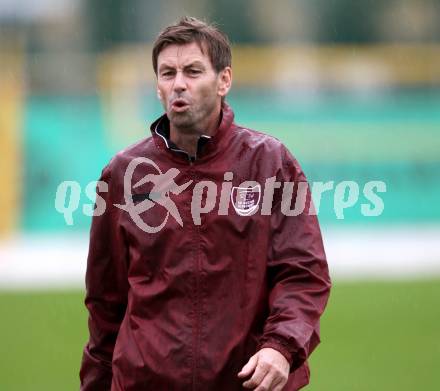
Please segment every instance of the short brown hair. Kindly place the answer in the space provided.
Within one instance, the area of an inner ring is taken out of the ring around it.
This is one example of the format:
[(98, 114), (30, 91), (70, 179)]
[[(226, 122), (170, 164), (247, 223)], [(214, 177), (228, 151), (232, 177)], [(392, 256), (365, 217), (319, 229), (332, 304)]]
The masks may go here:
[(157, 61), (159, 53), (167, 46), (173, 44), (183, 45), (195, 42), (199, 45), (202, 51), (206, 48), (212, 65), (217, 73), (226, 67), (231, 65), (231, 50), (230, 43), (226, 35), (215, 26), (211, 24), (208, 24), (193, 17), (183, 17), (180, 21), (167, 27), (159, 34), (154, 43), (152, 54), (153, 70), (157, 75)]

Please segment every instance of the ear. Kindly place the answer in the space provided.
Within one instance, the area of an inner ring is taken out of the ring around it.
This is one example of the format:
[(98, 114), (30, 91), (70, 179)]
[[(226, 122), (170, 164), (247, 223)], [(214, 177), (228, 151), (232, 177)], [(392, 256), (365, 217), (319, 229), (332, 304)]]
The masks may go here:
[(226, 96), (230, 89), (232, 84), (232, 71), (231, 67), (228, 66), (223, 69), (219, 74), (218, 95), (222, 97)]

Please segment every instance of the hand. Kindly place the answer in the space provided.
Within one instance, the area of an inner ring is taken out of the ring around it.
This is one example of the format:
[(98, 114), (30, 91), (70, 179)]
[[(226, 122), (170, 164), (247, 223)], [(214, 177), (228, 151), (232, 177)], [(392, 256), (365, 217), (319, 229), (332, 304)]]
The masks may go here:
[(253, 389), (256, 391), (281, 391), (287, 381), (290, 367), (289, 363), (285, 357), (281, 353), (274, 349), (270, 348), (263, 348), (252, 356), (247, 363), (238, 374), (238, 377), (243, 378), (247, 377), (253, 372), (252, 377), (243, 383), (243, 387)]

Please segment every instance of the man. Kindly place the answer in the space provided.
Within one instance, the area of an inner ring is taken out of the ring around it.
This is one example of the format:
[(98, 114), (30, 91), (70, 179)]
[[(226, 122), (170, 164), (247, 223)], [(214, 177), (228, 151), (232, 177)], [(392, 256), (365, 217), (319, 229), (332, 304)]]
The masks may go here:
[[(232, 109), (224, 102), (232, 81), (230, 45), (225, 35), (217, 29), (194, 18), (184, 18), (178, 23), (168, 27), (157, 37), (153, 50), (153, 65), (157, 78), (157, 92), (166, 112), (151, 125), (152, 136), (118, 153), (103, 170), (96, 202), (105, 200), (106, 211), (93, 217), (86, 280), (86, 305), (89, 311), (90, 338), (85, 348), (80, 373), (82, 391), (118, 391), (171, 390), (230, 391), (246, 389), (280, 391), (298, 390), (309, 382), (307, 358), (319, 342), (319, 320), (328, 299), (330, 281), (317, 218), (312, 212), (309, 190), (303, 200), (305, 208), (303, 213), (289, 213), (281, 184), (289, 182), (295, 185), (307, 181), (296, 160), (277, 139), (234, 124)], [(292, 197), (299, 196), (299, 185)]]

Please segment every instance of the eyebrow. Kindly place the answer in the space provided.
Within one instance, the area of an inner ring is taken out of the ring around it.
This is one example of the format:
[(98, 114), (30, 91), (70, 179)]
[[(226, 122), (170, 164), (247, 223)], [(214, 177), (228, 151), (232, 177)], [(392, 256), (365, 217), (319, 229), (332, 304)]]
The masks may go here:
[(204, 69), (204, 64), (200, 61), (198, 60), (196, 60), (192, 62), (187, 65), (186, 64), (184, 68), (187, 68), (192, 66), (196, 66), (203, 67)]
[[(198, 66), (204, 68), (205, 68), (204, 64), (200, 61), (198, 60), (196, 60), (184, 66), (184, 70), (185, 69), (189, 68), (193, 66)], [(170, 65), (165, 63), (166, 64), (162, 64), (159, 68), (159, 72), (160, 71), (167, 69), (174, 69), (174, 66)]]

